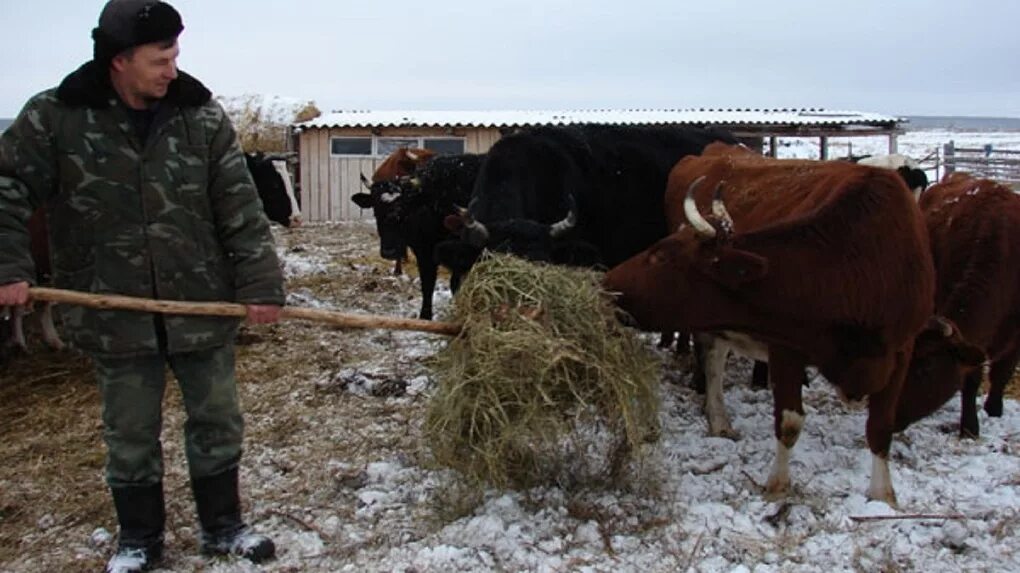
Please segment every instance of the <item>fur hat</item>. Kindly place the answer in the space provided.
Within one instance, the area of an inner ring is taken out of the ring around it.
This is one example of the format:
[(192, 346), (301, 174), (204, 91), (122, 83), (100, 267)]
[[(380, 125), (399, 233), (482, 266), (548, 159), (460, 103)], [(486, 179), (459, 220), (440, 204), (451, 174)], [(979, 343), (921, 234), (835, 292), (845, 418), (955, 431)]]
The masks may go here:
[(184, 29), (180, 14), (170, 4), (156, 0), (108, 0), (100, 15), (98, 25), (92, 32), (94, 43), (94, 61), (105, 67), (120, 52), (138, 45), (175, 39)]

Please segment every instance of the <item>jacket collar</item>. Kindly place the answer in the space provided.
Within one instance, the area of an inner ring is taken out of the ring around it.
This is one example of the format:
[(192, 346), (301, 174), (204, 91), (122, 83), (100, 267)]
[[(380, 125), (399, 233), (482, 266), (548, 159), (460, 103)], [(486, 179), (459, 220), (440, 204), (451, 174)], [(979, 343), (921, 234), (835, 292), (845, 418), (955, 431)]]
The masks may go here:
[[(73, 107), (107, 108), (118, 99), (110, 83), (107, 70), (101, 70), (94, 61), (89, 61), (63, 79), (56, 92), (57, 98), (66, 105)], [(178, 71), (178, 78), (171, 82), (166, 95), (162, 101), (180, 107), (195, 107), (203, 105), (211, 99), (211, 92), (199, 81), (183, 71)]]

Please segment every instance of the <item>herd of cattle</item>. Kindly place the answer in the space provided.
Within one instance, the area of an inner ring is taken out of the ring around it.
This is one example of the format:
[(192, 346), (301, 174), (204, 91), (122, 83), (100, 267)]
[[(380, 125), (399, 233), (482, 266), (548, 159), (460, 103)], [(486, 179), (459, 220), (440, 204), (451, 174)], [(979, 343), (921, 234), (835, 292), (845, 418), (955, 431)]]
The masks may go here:
[(991, 385), (984, 407), (990, 416), (1002, 415), (1003, 390), (1020, 359), (1020, 197), (1003, 185), (957, 173), (930, 188), (924, 173), (903, 156), (872, 157), (857, 162), (768, 159), (745, 148), (727, 133), (699, 128), (581, 126), (530, 129), (501, 138), (486, 154), (436, 157), (424, 150), (399, 150), (389, 157), (353, 201), (374, 211), (383, 258), (400, 259), (408, 247), (430, 268), (423, 272), (421, 318), (431, 318), (436, 263), (450, 268), (452, 291), (485, 248), (538, 261), (605, 268), (604, 284), (636, 326), (647, 331), (693, 333), (704, 384), (709, 431), (714, 435), (733, 436), (721, 393), (726, 355), (733, 350), (765, 362), (774, 397), (775, 461), (765, 489), (780, 493), (790, 485), (789, 458), (805, 421), (801, 393), (807, 365), (814, 366), (848, 400), (868, 400), (866, 438), (874, 460), (868, 496), (894, 505), (896, 498), (887, 462), (893, 434), (935, 411), (959, 391), (963, 397), (960, 435), (976, 437), (979, 432), (975, 401), (987, 360)]
[[(974, 437), (980, 434), (975, 402), (987, 361), (991, 386), (983, 407), (990, 416), (1002, 416), (1003, 392), (1020, 356), (1020, 196), (999, 183), (956, 172), (928, 189), (925, 174), (902, 155), (852, 161), (777, 160), (753, 153), (724, 131), (685, 127), (573, 126), (532, 128), (502, 137), (486, 154), (441, 156), (424, 149), (400, 149), (389, 156), (352, 199), (360, 208), (373, 209), (383, 258), (400, 262), (410, 248), (418, 264), (422, 294), (420, 318), (432, 319), (432, 297), (440, 264), (450, 270), (452, 292), (484, 250), (506, 252), (537, 261), (605, 269), (604, 285), (637, 328), (667, 334), (682, 333), (681, 348), (692, 333), (698, 367), (693, 379), (703, 379), (709, 431), (714, 435), (735, 437), (724, 405), (722, 385), (727, 353), (735, 351), (760, 361), (755, 373), (766, 372), (774, 395), (775, 460), (765, 489), (779, 493), (790, 486), (789, 459), (805, 420), (801, 394), (807, 366), (812, 365), (848, 400), (867, 400), (866, 439), (874, 458), (868, 496), (894, 505), (896, 498), (887, 462), (893, 435), (942, 406), (959, 391), (962, 397), (960, 435)], [(250, 165), (270, 218), (289, 227), (299, 212), (287, 176), (262, 160), (262, 171), (279, 173), (278, 177), (259, 175), (258, 165)]]

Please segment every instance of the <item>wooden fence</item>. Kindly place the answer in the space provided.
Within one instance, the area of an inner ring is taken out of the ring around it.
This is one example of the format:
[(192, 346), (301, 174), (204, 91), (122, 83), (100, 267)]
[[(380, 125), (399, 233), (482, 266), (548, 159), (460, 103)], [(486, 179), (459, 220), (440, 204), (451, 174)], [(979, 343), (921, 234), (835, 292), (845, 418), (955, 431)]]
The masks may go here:
[(943, 146), (941, 156), (935, 158), (937, 181), (946, 174), (956, 171), (964, 171), (972, 173), (976, 176), (995, 180), (1011, 186), (1015, 189), (1020, 188), (1020, 150), (1012, 150), (996, 149), (990, 144), (980, 148), (972, 148), (956, 147), (955, 143), (951, 141)]

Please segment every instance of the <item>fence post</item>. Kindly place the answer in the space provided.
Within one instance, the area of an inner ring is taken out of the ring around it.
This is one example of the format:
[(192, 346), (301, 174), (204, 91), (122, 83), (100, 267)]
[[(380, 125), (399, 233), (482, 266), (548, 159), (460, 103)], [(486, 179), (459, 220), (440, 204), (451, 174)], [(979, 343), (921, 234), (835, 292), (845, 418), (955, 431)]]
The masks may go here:
[(945, 175), (948, 175), (954, 172), (955, 168), (955, 161), (954, 157), (955, 153), (955, 148), (954, 141), (950, 140), (947, 144), (944, 145), (945, 163)]

